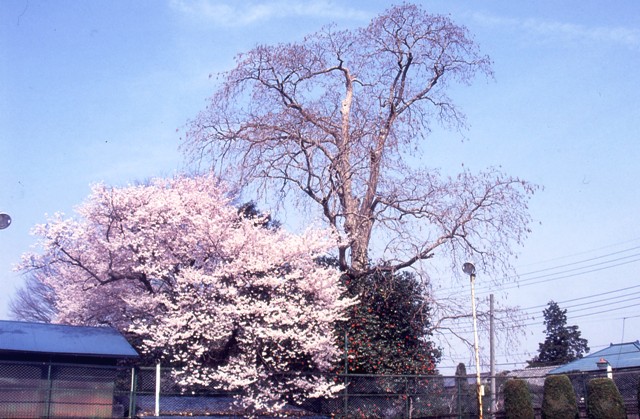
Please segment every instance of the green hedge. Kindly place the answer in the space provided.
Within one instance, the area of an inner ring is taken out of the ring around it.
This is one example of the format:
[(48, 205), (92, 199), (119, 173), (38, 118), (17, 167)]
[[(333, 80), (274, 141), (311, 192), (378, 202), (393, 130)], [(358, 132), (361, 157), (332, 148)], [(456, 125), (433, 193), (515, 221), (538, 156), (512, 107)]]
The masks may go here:
[(506, 417), (508, 419), (534, 419), (534, 411), (531, 399), (531, 395), (526, 381), (519, 379), (514, 379), (506, 382), (504, 388), (504, 406)]
[(569, 378), (565, 375), (552, 375), (545, 379), (543, 392), (542, 415), (542, 419), (575, 419), (579, 417), (579, 412), (573, 387)]
[(588, 418), (593, 419), (626, 419), (626, 413), (623, 400), (621, 395), (613, 380), (606, 378), (596, 378), (589, 381), (587, 385), (587, 398), (588, 402), (587, 406)]

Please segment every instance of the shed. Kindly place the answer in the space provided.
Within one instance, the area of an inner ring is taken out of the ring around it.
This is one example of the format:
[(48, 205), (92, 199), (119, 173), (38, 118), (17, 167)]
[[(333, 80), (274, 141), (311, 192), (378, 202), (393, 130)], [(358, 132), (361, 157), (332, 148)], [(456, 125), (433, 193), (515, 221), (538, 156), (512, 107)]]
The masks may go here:
[(604, 360), (611, 366), (612, 370), (616, 370), (634, 368), (640, 368), (640, 341), (631, 342), (616, 344), (612, 344), (608, 347), (599, 351), (589, 354), (581, 358), (551, 370), (548, 374), (566, 374), (572, 372), (585, 372), (598, 371), (602, 368), (598, 366), (599, 361)]
[(113, 416), (114, 392), (118, 369), (115, 365), (121, 360), (136, 359), (138, 354), (118, 331), (109, 327), (92, 327), (10, 321), (0, 321), (0, 418), (34, 417), (83, 417), (105, 418)]

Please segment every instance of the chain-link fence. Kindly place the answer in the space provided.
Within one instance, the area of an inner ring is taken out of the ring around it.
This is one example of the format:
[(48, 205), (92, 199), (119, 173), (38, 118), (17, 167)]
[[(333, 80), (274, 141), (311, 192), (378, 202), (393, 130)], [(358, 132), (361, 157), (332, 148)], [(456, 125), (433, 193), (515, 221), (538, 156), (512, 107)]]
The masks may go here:
[[(337, 398), (325, 402), (325, 407), (320, 413), (331, 414), (339, 417), (360, 418), (425, 418), (429, 417), (448, 418), (468, 418), (477, 416), (477, 403), (475, 385), (470, 378), (443, 377), (438, 375), (428, 376), (361, 375), (341, 376), (345, 384), (345, 390)], [(485, 411), (488, 411), (490, 395), (486, 394), (484, 399), (486, 403)]]
[[(178, 416), (242, 416), (242, 412), (235, 406), (233, 393), (214, 391), (209, 388), (181, 387), (170, 369), (140, 368), (67, 364), (0, 361), (0, 418), (92, 418)], [(332, 378), (345, 384), (345, 390), (332, 399), (310, 400), (302, 406), (289, 406), (295, 416), (387, 418), (406, 417), (471, 417), (476, 414), (475, 388), (470, 379), (437, 376), (345, 375), (335, 374)]]
[[(468, 418), (477, 417), (477, 406), (475, 377), (446, 377), (438, 375), (420, 376), (392, 375), (352, 375), (334, 374), (331, 378), (345, 384), (345, 390), (331, 399), (317, 399), (307, 400), (302, 406), (288, 406), (287, 414), (298, 416), (309, 416), (318, 418), (341, 417), (348, 418)], [(136, 413), (139, 417), (152, 416), (157, 413), (163, 416), (242, 416), (242, 412), (234, 404), (234, 393), (222, 392), (212, 392), (210, 388), (185, 388), (178, 385), (170, 369), (162, 369), (158, 378), (156, 368), (142, 368), (137, 371), (135, 391)], [(491, 396), (487, 390), (484, 399), (484, 411), (489, 414)], [(156, 383), (158, 379), (160, 384), (159, 398), (156, 400)]]
[(67, 364), (57, 364), (45, 362), (36, 363), (1, 361), (0, 366), (0, 418), (100, 418), (125, 417), (129, 410), (130, 391), (123, 384), (131, 379), (131, 369), (112, 366), (94, 366)]
[[(234, 394), (201, 387), (181, 387), (170, 369), (140, 368), (105, 366), (0, 361), (0, 418), (93, 418), (175, 416), (242, 417), (242, 412), (234, 404)], [(379, 375), (351, 375), (335, 374), (331, 377), (346, 386), (335, 398), (310, 400), (301, 406), (291, 406), (294, 416), (359, 418), (478, 418), (475, 377)], [(504, 417), (502, 390), (506, 381), (517, 377), (528, 381), (534, 407), (539, 413), (543, 397), (544, 375), (523, 377), (507, 373), (503, 373), (496, 377), (496, 394), (490, 394), (489, 377), (483, 377), (484, 388), (483, 409), (485, 417)], [(640, 369), (615, 371), (612, 377), (623, 397), (629, 415), (637, 414), (637, 393)], [(603, 372), (567, 374), (572, 382), (583, 413), (587, 403), (587, 384), (591, 378), (606, 376)]]

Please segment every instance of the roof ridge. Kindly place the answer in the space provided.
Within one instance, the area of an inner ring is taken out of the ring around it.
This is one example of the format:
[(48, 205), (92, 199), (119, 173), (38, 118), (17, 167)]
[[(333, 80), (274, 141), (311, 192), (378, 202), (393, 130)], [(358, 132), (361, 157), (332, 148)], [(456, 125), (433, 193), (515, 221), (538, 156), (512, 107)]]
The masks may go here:
[(99, 328), (103, 328), (117, 330), (115, 327), (108, 325), (91, 326), (87, 325), (81, 325), (58, 323), (49, 323), (32, 321), (14, 320), (0, 320), (0, 324), (3, 323), (15, 323), (29, 325), (39, 325), (49, 327), (55, 326), (58, 327), (62, 327), (85, 328), (93, 328), (91, 329)]

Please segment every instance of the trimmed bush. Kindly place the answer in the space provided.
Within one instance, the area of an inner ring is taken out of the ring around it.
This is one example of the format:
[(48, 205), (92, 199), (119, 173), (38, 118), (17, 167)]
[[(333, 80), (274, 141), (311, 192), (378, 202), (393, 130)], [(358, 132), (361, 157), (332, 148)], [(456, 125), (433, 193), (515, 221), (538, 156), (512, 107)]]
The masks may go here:
[(573, 387), (569, 378), (565, 375), (554, 375), (546, 377), (544, 384), (542, 408), (542, 419), (575, 419), (579, 417), (579, 412)]
[(587, 398), (588, 402), (587, 406), (588, 418), (593, 419), (626, 419), (626, 413), (622, 397), (615, 383), (610, 378), (596, 378), (589, 381), (587, 385)]
[(526, 381), (519, 379), (514, 379), (506, 382), (504, 388), (504, 406), (506, 417), (508, 419), (534, 419), (534, 412), (529, 389)]

